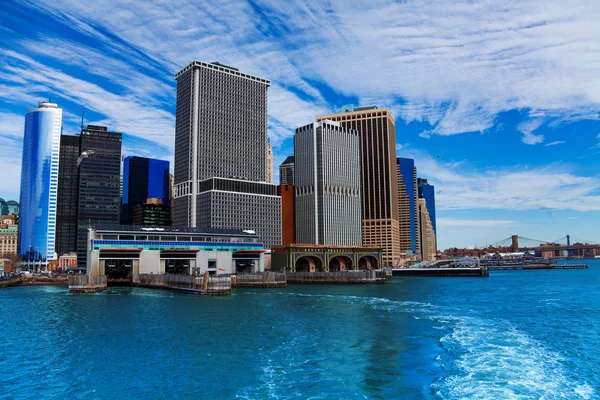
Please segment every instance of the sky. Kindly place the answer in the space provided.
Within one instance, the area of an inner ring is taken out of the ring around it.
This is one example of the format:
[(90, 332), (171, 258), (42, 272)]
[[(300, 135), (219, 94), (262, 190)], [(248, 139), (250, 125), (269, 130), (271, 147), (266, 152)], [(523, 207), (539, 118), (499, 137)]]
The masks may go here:
[(123, 154), (173, 160), (176, 86), (174, 74), (193, 60), (217, 61), (272, 81), (268, 98), (269, 137), (274, 148), (275, 168), (293, 151), (293, 130), (314, 121), (316, 116), (341, 111), (342, 105), (375, 105), (389, 108), (395, 117), (398, 156), (415, 159), (419, 175), (435, 186), (439, 248), (483, 246), (514, 235), (551, 242), (570, 234), (573, 240), (600, 242), (600, 5), (596, 0), (464, 1), (457, 0), (353, 1), (241, 1), (163, 0), (97, 1), (55, 0), (51, 2), (4, 0), (0, 12), (0, 198), (18, 200), (24, 115), (40, 101), (49, 99), (64, 110), (63, 134), (78, 134), (82, 109), (85, 105), (85, 123), (101, 124), (124, 134)]

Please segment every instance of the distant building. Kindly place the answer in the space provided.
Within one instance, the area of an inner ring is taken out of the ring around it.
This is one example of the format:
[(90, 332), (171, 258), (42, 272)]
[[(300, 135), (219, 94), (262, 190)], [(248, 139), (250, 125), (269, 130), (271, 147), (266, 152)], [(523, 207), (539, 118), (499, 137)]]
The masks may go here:
[(421, 198), (418, 200), (420, 216), (420, 225), (419, 230), (421, 245), (421, 260), (426, 261), (435, 260), (437, 253), (436, 238), (432, 223), (429, 214), (425, 199)]
[(77, 223), (79, 180), (79, 176), (77, 162), (80, 155), (80, 136), (61, 135), (60, 142), (59, 173), (58, 188), (57, 211), (56, 253), (60, 256), (77, 250)]
[(3, 200), (5, 199), (0, 198), (0, 215), (18, 215), (19, 213), (19, 203), (13, 200), (7, 201)]
[(409, 251), (418, 256), (422, 255), (421, 248), (421, 240), (419, 232), (420, 223), (419, 221), (420, 217), (418, 199), (417, 170), (413, 159), (403, 158), (397, 158), (398, 178), (398, 185), (399, 189), (398, 194), (399, 213), (400, 227), (400, 240), (401, 252), (405, 252)]
[(339, 122), (343, 128), (356, 130), (360, 133), (361, 143), (362, 205), (362, 228), (363, 244), (367, 246), (383, 247), (383, 265), (390, 267), (397, 263), (400, 257), (399, 240), (397, 170), (395, 163), (396, 151), (396, 137), (394, 117), (388, 109), (371, 106), (367, 107), (348, 108), (348, 112), (317, 117), (317, 121), (328, 120)]
[(8, 207), (8, 214), (11, 215), (17, 215), (19, 214), (20, 206), (18, 202), (14, 200), (10, 200), (6, 203)]
[(277, 195), (281, 197), (282, 205), (282, 217), (281, 221), (282, 225), (282, 245), (286, 246), (292, 244), (296, 243), (295, 234), (295, 189), (293, 185), (279, 185), (277, 188)]
[[(127, 225), (134, 224), (134, 211), (137, 206), (146, 204), (148, 198), (153, 198), (160, 199), (161, 209), (165, 209), (170, 214), (169, 209), (170, 201), (169, 162), (161, 160), (132, 156), (124, 158), (123, 169), (123, 190), (121, 214), (121, 223)], [(168, 217), (163, 225), (170, 225)]]
[(294, 185), (294, 170), (295, 160), (294, 156), (288, 156), (284, 161), (279, 167), (280, 177), (280, 185)]
[(77, 257), (77, 253), (75, 252), (71, 252), (69, 253), (63, 254), (59, 257), (58, 264), (58, 270), (61, 271), (65, 271), (67, 270), (76, 268), (78, 266)]
[(174, 201), (174, 178), (173, 174), (169, 174), (169, 199), (170, 221), (169, 225), (173, 225), (174, 217), (174, 210), (175, 206)]
[(175, 179), (175, 225), (204, 228), (237, 229), (255, 231), (267, 248), (281, 243), (281, 198), (276, 195), (276, 186), (267, 182), (267, 90), (270, 85), (269, 80), (243, 73), (236, 69), (222, 64), (193, 61), (174, 76), (177, 82), (175, 153), (174, 175)]
[(31, 269), (45, 269), (49, 261), (54, 259), (55, 249), (56, 216), (59, 156), (60, 148), (60, 137), (62, 126), (62, 110), (55, 103), (41, 102), (38, 107), (29, 111), (25, 118), (25, 128), (24, 132), (21, 175), (18, 244), (18, 252), (25, 266)]
[(274, 183), (273, 159), (273, 150), (271, 145), (269, 141), (267, 144), (266, 171), (266, 182), (272, 184)]
[(18, 225), (4, 225), (0, 227), (0, 256), (14, 255), (18, 254), (17, 242), (18, 242)]
[(137, 205), (134, 210), (133, 217), (133, 225), (158, 226), (169, 226), (170, 216), (170, 211), (168, 206), (163, 204), (161, 199), (153, 198), (149, 198), (145, 204)]
[(79, 264), (84, 265), (86, 258), (88, 228), (97, 223), (118, 223), (120, 211), (120, 170), (122, 137), (121, 133), (111, 132), (104, 126), (89, 125), (81, 132), (80, 154), (89, 154), (82, 159), (79, 168), (78, 219), (78, 232), (77, 251)]
[(363, 246), (346, 246), (340, 245), (336, 246), (328, 245), (307, 245), (300, 244), (272, 248), (272, 263), (271, 270), (275, 271), (298, 272), (335, 272), (351, 270), (363, 270), (378, 269), (382, 268), (382, 261), (381, 248), (377, 247)]
[(296, 129), (294, 139), (295, 162), (296, 222), (296, 244), (362, 245), (361, 219), (362, 215), (361, 190), (360, 137), (357, 130), (343, 128), (340, 123), (323, 120)]
[(428, 179), (418, 178), (417, 177), (418, 193), (419, 198), (425, 199), (428, 213), (431, 220), (432, 225), (437, 242), (436, 212), (435, 203), (435, 190), (434, 186), (429, 184), (427, 180)]

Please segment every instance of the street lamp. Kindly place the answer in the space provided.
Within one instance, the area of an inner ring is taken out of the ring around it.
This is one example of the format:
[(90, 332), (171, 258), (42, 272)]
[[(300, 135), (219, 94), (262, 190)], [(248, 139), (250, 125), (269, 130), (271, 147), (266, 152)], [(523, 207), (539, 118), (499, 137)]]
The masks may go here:
[(83, 159), (93, 155), (95, 154), (95, 151), (93, 150), (87, 150), (83, 152), (82, 152), (77, 161), (77, 167), (79, 168), (80, 165)]

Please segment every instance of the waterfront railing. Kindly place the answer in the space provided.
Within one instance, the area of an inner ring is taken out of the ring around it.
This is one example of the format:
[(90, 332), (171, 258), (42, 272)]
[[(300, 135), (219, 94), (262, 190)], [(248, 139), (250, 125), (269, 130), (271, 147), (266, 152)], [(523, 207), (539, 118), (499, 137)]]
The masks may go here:
[(386, 279), (386, 270), (351, 270), (349, 271), (327, 272), (291, 272), (287, 273), (287, 279), (288, 283), (385, 283)]
[(96, 292), (104, 290), (107, 288), (107, 278), (105, 275), (94, 277), (90, 275), (86, 274), (85, 275), (81, 274), (81, 275), (68, 275), (69, 292), (82, 293)]
[(286, 274), (278, 272), (265, 271), (261, 273), (248, 273), (236, 274), (231, 285), (238, 287), (283, 287), (287, 286), (287, 281)]

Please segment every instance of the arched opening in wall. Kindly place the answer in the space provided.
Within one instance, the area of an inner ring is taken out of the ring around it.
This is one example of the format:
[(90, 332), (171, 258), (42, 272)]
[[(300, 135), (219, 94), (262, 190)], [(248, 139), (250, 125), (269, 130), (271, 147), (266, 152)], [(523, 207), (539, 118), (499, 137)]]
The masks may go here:
[(332, 272), (336, 272), (350, 270), (354, 267), (353, 266), (351, 258), (344, 256), (337, 256), (332, 258), (329, 262), (329, 271)]
[(379, 267), (377, 258), (372, 256), (364, 256), (359, 259), (359, 269), (363, 270), (378, 269)]
[(304, 256), (296, 260), (296, 264), (295, 268), (296, 272), (319, 272), (323, 271), (323, 266), (322, 262), (319, 257), (311, 256)]

